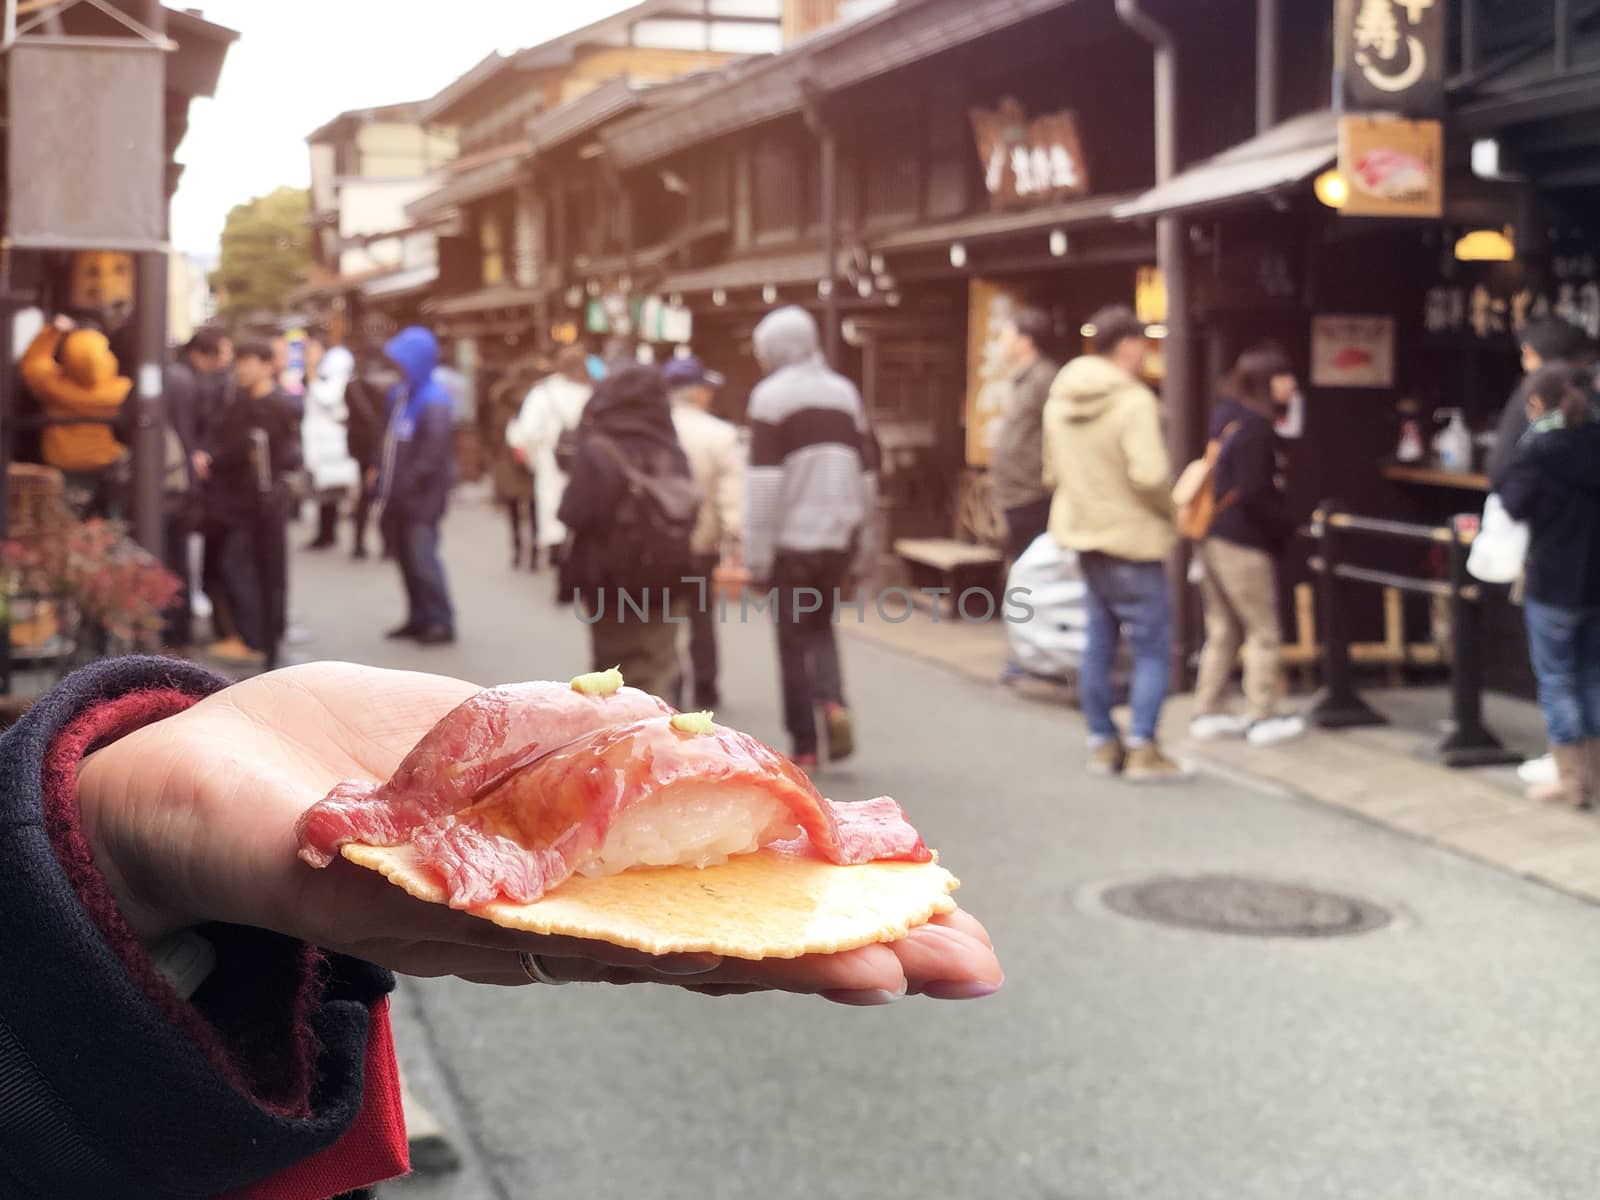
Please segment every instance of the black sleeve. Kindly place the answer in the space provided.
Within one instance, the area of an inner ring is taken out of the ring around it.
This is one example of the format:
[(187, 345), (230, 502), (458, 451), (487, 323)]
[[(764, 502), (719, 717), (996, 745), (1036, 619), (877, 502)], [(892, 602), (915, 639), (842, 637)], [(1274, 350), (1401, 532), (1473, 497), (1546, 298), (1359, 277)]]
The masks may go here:
[(1526, 412), (1526, 381), (1513, 392), (1506, 404), (1497, 426), (1496, 442), (1487, 462), (1487, 473), (1494, 489), (1499, 490), (1503, 478), (1516, 458), (1519, 445), (1528, 428)]
[(602, 527), (621, 494), (620, 472), (608, 454), (603, 451), (591, 436), (580, 442), (557, 516), (560, 522), (576, 532), (587, 532)]
[(1537, 519), (1541, 505), (1544, 475), (1531, 448), (1526, 446), (1516, 452), (1496, 483), (1495, 490), (1507, 512), (1514, 520), (1527, 522)]
[[(393, 987), (392, 975), (365, 964), (331, 955), (324, 988), (312, 988), (306, 978), (307, 947), (279, 935), (226, 925), (201, 929), (218, 953), (218, 965), (190, 1004), (227, 1049), (264, 1040), (268, 1060), (290, 1053), (280, 1031), (294, 1025), (298, 996), (314, 995), (309, 1020), (321, 1047), (313, 1112), (285, 1115), (240, 1090), (241, 1076), (219, 1066), (211, 1052), (183, 1031), (124, 965), (55, 850), (43, 785), (56, 743), (75, 721), (109, 703), (158, 688), (199, 698), (223, 688), (227, 682), (190, 664), (158, 659), (111, 659), (77, 672), (37, 702), (0, 740), (0, 973), (0, 1196), (75, 1200), (115, 1196), (164, 1200), (231, 1193), (303, 1161), (338, 1141), (361, 1110), (364, 1051), (371, 1028), (369, 1006)], [(205, 1004), (223, 1004), (231, 996), (245, 1002), (234, 1025)]]
[(1281, 546), (1293, 533), (1295, 525), (1288, 515), (1283, 495), (1278, 489), (1276, 479), (1276, 442), (1271, 427), (1262, 422), (1251, 421), (1238, 432), (1229, 447), (1232, 481), (1237, 503), (1253, 526), (1274, 546)]

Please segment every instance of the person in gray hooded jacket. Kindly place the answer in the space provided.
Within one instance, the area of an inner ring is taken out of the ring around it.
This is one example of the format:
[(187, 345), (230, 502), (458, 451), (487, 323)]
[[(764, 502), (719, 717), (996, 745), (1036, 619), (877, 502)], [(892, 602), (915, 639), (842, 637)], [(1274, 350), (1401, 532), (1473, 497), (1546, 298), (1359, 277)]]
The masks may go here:
[(858, 390), (849, 380), (829, 368), (820, 353), (817, 323), (805, 310), (792, 306), (772, 311), (755, 329), (753, 347), (768, 376), (752, 393), (749, 408), (751, 439), (747, 486), (745, 562), (755, 584), (773, 586), (785, 720), (797, 765), (815, 766), (819, 748), (814, 709), (823, 706), (830, 760), (840, 760), (854, 751), (853, 727), (845, 703), (833, 625), (836, 597), (849, 575), (863, 576), (875, 553), (873, 520), (876, 508), (876, 455)]

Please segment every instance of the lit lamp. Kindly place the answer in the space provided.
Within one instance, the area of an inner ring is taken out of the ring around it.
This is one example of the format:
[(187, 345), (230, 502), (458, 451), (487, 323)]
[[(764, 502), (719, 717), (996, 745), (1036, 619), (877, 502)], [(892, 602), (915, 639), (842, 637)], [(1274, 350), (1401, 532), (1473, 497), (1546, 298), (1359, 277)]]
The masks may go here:
[(1317, 177), (1313, 186), (1315, 196), (1324, 205), (1334, 210), (1342, 209), (1348, 202), (1350, 194), (1349, 182), (1337, 168), (1331, 168)]
[(1136, 274), (1135, 297), (1135, 311), (1139, 320), (1146, 325), (1164, 325), (1168, 316), (1168, 296), (1164, 274), (1157, 267), (1140, 267)]
[(718, 307), (724, 306), (727, 302), (727, 294), (725, 290), (721, 288), (715, 288), (712, 293), (712, 300), (714, 305)]
[(1069, 238), (1066, 232), (1058, 229), (1051, 232), (1049, 239), (1049, 247), (1051, 255), (1058, 258), (1066, 255), (1070, 248)]
[(952, 267), (959, 270), (966, 266), (968, 259), (967, 250), (964, 244), (960, 242), (954, 242), (949, 249), (949, 262)]
[(763, 299), (765, 303), (772, 304), (776, 302), (778, 297), (777, 289), (775, 285), (769, 284), (763, 288)]
[(1509, 225), (1503, 231), (1484, 229), (1470, 231), (1456, 242), (1454, 253), (1456, 260), (1466, 262), (1511, 262), (1516, 258), (1513, 230)]

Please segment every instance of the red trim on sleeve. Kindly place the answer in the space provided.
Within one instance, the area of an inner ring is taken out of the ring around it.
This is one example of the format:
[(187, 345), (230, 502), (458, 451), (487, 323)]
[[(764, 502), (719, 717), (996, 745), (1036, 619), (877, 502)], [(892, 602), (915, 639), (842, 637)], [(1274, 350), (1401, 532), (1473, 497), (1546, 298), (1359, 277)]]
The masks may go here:
[(286, 1171), (230, 1195), (230, 1200), (321, 1200), (408, 1173), (410, 1165), (397, 1065), (394, 1053), (387, 998), (373, 1005), (365, 1059), (362, 1107), (354, 1123), (337, 1143)]
[(196, 1044), (228, 1084), (275, 1115), (293, 1118), (311, 1116), (310, 1098), (320, 1046), (308, 1020), (320, 994), (323, 956), (315, 947), (284, 944), (286, 953), (274, 961), (261, 961), (254, 977), (236, 980), (219, 1002), (224, 1006), (210, 1016), (177, 995), (156, 969), (138, 936), (129, 926), (93, 856), (80, 822), (75, 793), (80, 760), (94, 749), (193, 706), (199, 698), (172, 688), (134, 692), (98, 705), (79, 716), (52, 742), (42, 768), (45, 825), (57, 858), (91, 918), (128, 973), (167, 1020)]

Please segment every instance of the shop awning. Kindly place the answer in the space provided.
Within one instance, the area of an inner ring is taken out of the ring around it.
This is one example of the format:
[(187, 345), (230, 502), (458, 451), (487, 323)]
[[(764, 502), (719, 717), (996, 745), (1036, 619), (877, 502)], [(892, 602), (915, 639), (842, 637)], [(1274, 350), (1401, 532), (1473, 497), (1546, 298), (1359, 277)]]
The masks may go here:
[(438, 280), (438, 268), (435, 263), (397, 271), (373, 279), (361, 285), (360, 291), (363, 298), (369, 301), (390, 301), (412, 295), (430, 288)]
[(977, 243), (1056, 229), (1067, 230), (1114, 223), (1116, 209), (1137, 199), (1136, 195), (1121, 193), (1063, 202), (1020, 211), (989, 212), (933, 224), (923, 224), (869, 239), (870, 250), (888, 253), (917, 251), (941, 247), (953, 242)]
[(667, 275), (655, 288), (663, 293), (705, 293), (719, 288), (729, 290), (808, 284), (813, 286), (827, 274), (826, 257), (820, 251), (760, 259), (736, 260), (704, 268), (677, 272)]
[(480, 289), (473, 292), (429, 302), (424, 308), (431, 314), (443, 317), (467, 316), (504, 308), (528, 307), (537, 303), (541, 293), (535, 289), (528, 289), (502, 284)]
[(426, 224), (440, 217), (453, 208), (513, 187), (521, 176), (524, 157), (533, 150), (531, 143), (524, 141), (497, 148), (468, 160), (459, 160), (451, 166), (452, 175), (437, 189), (407, 204), (405, 210), (408, 219), (417, 224)]
[(1177, 175), (1173, 179), (1114, 209), (1114, 215), (1121, 220), (1145, 219), (1177, 213), (1190, 213), (1251, 202), (1299, 186), (1337, 159), (1337, 114), (1322, 110), (1291, 119)]

